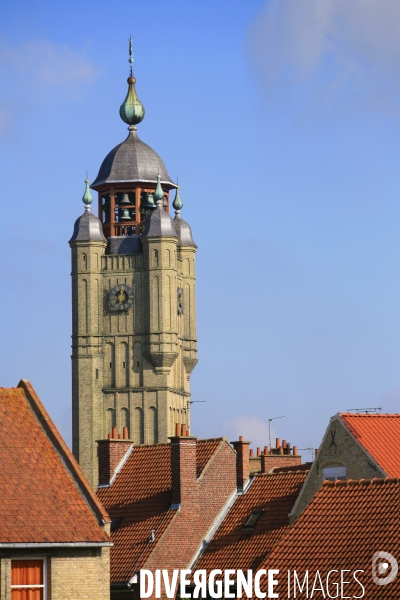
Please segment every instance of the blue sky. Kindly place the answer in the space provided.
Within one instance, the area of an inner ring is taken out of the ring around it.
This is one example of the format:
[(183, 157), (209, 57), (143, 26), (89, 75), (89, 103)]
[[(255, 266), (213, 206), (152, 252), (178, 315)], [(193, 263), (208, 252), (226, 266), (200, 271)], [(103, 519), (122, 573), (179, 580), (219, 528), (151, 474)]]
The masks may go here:
[(127, 136), (117, 112), (126, 92), (128, 34), (132, 33), (138, 94), (147, 111), (138, 135), (161, 155), (172, 177), (179, 176), (184, 207), (181, 215), (191, 223), (197, 249), (199, 363), (192, 375), (193, 399), (207, 402), (192, 405), (192, 432), (203, 437), (244, 435), (258, 445), (267, 445), (267, 418), (286, 415), (275, 423), (276, 434), (301, 447), (318, 447), (330, 416), (350, 408), (381, 406), (386, 413), (400, 411), (400, 211), (399, 207), (400, 7), (398, 0), (226, 0), (125, 2), (55, 2), (3, 0), (0, 10), (0, 158), (2, 167), (0, 255), (2, 275), (0, 385), (15, 386), (21, 377), (29, 378), (68, 442), (70, 438), (70, 253), (68, 243), (76, 217), (81, 213), (86, 169), (92, 181), (106, 153)]

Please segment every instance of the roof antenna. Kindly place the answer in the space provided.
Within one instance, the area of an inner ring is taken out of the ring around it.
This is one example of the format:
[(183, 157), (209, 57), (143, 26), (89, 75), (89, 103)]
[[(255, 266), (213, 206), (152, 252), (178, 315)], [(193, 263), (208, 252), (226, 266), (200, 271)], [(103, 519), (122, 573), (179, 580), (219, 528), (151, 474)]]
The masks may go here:
[(269, 447), (271, 451), (271, 422), (274, 420), (278, 419), (285, 418), (285, 416), (279, 416), (281, 417), (269, 418), (268, 417), (269, 427)]
[(371, 408), (359, 408), (347, 409), (346, 413), (347, 412), (366, 413), (366, 414), (371, 413), (377, 413), (377, 412), (382, 410), (382, 408), (380, 407), (373, 407)]

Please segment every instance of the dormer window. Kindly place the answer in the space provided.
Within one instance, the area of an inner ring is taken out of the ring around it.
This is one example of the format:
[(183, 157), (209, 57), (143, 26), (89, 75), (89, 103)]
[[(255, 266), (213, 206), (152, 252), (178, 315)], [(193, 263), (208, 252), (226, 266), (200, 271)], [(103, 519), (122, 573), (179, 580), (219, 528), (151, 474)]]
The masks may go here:
[(262, 513), (262, 511), (255, 511), (250, 514), (247, 518), (243, 526), (243, 528), (248, 529), (253, 529), (257, 523)]
[(334, 481), (338, 480), (345, 481), (347, 477), (346, 476), (346, 467), (344, 466), (335, 466), (333, 467), (329, 467), (323, 468), (322, 475), (322, 479), (325, 480)]

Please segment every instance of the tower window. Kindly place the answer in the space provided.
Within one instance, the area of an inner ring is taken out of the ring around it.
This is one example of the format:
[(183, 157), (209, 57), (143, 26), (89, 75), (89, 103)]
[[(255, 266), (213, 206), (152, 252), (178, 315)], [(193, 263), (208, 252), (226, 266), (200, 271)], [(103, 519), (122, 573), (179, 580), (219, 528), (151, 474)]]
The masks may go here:
[(137, 363), (137, 367), (141, 366), (140, 365), (139, 360)]
[(123, 362), (123, 368), (126, 368), (126, 362)]
[(110, 364), (110, 370), (112, 367), (112, 362), (108, 363)]
[(100, 378), (99, 377), (99, 369), (96, 369), (96, 379)]

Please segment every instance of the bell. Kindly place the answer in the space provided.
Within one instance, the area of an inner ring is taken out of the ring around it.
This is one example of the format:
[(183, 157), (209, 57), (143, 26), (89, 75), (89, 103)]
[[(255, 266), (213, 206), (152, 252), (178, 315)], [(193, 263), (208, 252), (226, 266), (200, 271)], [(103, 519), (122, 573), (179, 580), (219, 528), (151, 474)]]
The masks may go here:
[(120, 219), (118, 220), (123, 221), (128, 221), (132, 220), (128, 209), (126, 208), (124, 208), (121, 210)]
[(130, 205), (131, 203), (129, 199), (129, 195), (126, 193), (124, 193), (120, 202), (119, 201), (119, 205)]
[(148, 209), (154, 209), (155, 207), (153, 196), (153, 194), (151, 193), (147, 193), (141, 203), (141, 207), (147, 210)]

